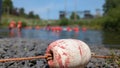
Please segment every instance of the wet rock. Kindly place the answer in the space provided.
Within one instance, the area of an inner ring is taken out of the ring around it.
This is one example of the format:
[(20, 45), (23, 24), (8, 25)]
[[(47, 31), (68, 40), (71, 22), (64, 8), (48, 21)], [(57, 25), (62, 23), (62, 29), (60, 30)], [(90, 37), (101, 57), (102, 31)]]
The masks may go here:
[[(37, 56), (44, 55), (47, 47), (48, 47), (48, 44), (52, 41), (48, 41), (46, 40), (47, 41), (32, 39), (16, 38), (8, 38), (10, 39), (6, 38), (7, 39), (3, 38), (1, 39), (0, 40), (0, 58), (7, 58), (20, 57), (24, 57)], [(0, 63), (0, 68), (49, 68), (49, 67), (46, 60), (44, 59), (39, 59), (35, 60), (29, 60), (17, 61), (17, 62), (15, 61), (13, 62), (14, 61), (10, 62)], [(112, 61), (111, 59), (107, 59), (95, 58), (92, 57), (90, 61), (86, 67), (87, 68), (119, 68), (118, 64), (117, 64), (113, 62)], [(111, 53), (111, 51), (113, 51), (116, 55), (120, 55), (120, 51), (119, 49), (115, 49), (111, 50), (112, 49), (106, 48), (102, 45), (98, 46), (91, 46), (90, 44), (90, 47), (91, 51), (98, 55), (110, 55)]]

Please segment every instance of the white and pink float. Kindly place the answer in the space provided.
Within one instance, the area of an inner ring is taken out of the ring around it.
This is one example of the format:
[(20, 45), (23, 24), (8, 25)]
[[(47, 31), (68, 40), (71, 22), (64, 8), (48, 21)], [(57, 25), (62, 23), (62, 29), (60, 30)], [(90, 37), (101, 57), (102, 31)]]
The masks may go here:
[(46, 54), (52, 54), (52, 59), (50, 60), (48, 60), (48, 65), (49, 63), (50, 68), (84, 68), (84, 67), (89, 61), (91, 57), (91, 53), (90, 49), (87, 44), (82, 41), (74, 39), (61, 39), (56, 41), (51, 43), (48, 47), (46, 51)]

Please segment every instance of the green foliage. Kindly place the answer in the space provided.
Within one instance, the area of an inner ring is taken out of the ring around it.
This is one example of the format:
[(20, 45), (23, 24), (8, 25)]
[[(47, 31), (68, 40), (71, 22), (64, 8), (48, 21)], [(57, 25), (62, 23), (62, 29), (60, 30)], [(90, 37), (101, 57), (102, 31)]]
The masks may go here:
[(120, 31), (120, 0), (106, 0), (106, 3), (104, 5), (105, 19), (104, 23), (103, 24), (103, 30), (114, 31)]
[(103, 6), (105, 14), (107, 14), (107, 12), (114, 8), (118, 7), (120, 4), (120, 0), (106, 0), (105, 4)]
[(35, 20), (36, 19), (40, 19), (39, 15), (35, 14), (37, 15), (34, 15)]
[(20, 8), (19, 11), (20, 16), (24, 17), (25, 16), (25, 12), (24, 8)]
[[(118, 47), (112, 44), (114, 44), (119, 45), (120, 43), (120, 39), (119, 41), (120, 37), (120, 32), (109, 31), (105, 31), (101, 34), (103, 34), (103, 44), (109, 44), (109, 48), (110, 47), (114, 48), (113, 47), (120, 48)], [(112, 45), (113, 45), (114, 46), (112, 46)]]
[(64, 18), (62, 19), (61, 20), (59, 23), (60, 26), (67, 26), (69, 23), (68, 19)]
[(22, 27), (26, 27), (27, 25), (27, 23), (26, 22), (22, 22)]
[[(12, 3), (12, 0), (2, 0), (2, 8), (5, 13), (9, 12), (10, 13), (10, 11), (8, 11), (13, 9), (13, 3)], [(10, 9), (8, 10), (8, 9)]]
[(9, 23), (5, 22), (6, 23), (0, 23), (0, 27), (3, 28), (7, 26), (8, 28)]
[(114, 31), (120, 31), (120, 7), (116, 7), (118, 8), (114, 8), (109, 11), (107, 17), (106, 15), (106, 19), (103, 25), (103, 29), (105, 30)]
[(32, 11), (30, 11), (28, 15), (28, 18), (33, 18), (34, 16), (34, 12)]
[(29, 12), (29, 14), (26, 14), (24, 8), (15, 8), (15, 6), (13, 6), (12, 0), (2, 0), (2, 9), (3, 15), (7, 15), (7, 14), (11, 15), (18, 16), (26, 18), (29, 18), (40, 19), (39, 15), (38, 14), (34, 14), (34, 12), (32, 11)]
[(78, 19), (80, 19), (79, 15), (78, 15), (74, 12), (73, 11), (70, 17), (71, 20), (75, 20), (75, 18)]
[(35, 15), (33, 11), (30, 11), (28, 15), (27, 14), (27, 18), (39, 19), (40, 19), (38, 14)]
[(118, 56), (112, 49), (110, 53), (112, 53), (109, 55), (113, 58), (107, 59), (107, 63), (109, 64), (110, 63), (116, 63), (119, 67), (120, 65), (120, 56)]

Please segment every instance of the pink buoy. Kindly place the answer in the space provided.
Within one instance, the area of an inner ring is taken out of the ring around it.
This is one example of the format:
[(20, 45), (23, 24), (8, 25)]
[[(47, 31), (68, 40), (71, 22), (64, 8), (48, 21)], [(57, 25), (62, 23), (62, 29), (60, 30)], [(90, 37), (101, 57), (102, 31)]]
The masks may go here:
[(78, 27), (74, 27), (73, 29), (77, 34), (79, 32), (79, 28)]
[(35, 28), (36, 30), (40, 30), (40, 26), (36, 26)]
[(90, 49), (87, 44), (86, 44), (83, 42), (79, 40), (73, 39), (62, 39), (58, 40), (54, 42), (51, 43), (48, 47), (46, 51), (46, 54), (52, 54), (52, 58), (53, 56), (52, 60), (48, 60), (48, 65), (49, 63), (50, 68), (84, 68), (84, 67), (89, 61), (91, 57), (91, 53)]
[(67, 31), (69, 32), (73, 30), (69, 27), (67, 27)]
[(22, 26), (22, 22), (20, 21), (18, 21), (17, 27), (19, 32), (20, 30), (21, 32)]
[(16, 25), (15, 21), (11, 21), (9, 25), (9, 29), (12, 29), (16, 27)]

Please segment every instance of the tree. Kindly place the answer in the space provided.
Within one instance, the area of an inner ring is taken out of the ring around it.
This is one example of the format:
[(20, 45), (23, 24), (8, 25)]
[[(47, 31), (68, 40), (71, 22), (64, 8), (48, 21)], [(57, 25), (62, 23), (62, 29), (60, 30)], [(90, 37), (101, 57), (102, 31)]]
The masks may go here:
[(18, 8), (13, 8), (10, 14), (17, 16), (19, 15), (18, 10)]
[(34, 18), (34, 12), (32, 11), (30, 11), (28, 15), (28, 18)]
[(107, 13), (109, 14), (106, 16), (106, 20), (104, 24), (103, 23), (104, 30), (115, 31), (120, 31), (120, 7), (112, 9)]
[(3, 4), (2, 2), (2, 6), (3, 12), (8, 13), (12, 12), (13, 6), (12, 0), (2, 0)]
[(118, 7), (120, 4), (120, 0), (106, 0), (105, 4), (103, 6), (104, 14), (108, 14), (106, 13), (111, 9)]
[[(6, 14), (9, 14), (23, 17), (33, 18), (36, 19), (34, 18), (39, 19), (39, 15), (36, 14), (36, 16), (33, 11), (30, 11), (29, 14), (26, 14), (24, 8), (15, 8), (13, 5), (12, 0), (0, 0), (1, 1), (3, 1), (1, 3), (3, 4), (0, 4), (1, 7), (2, 5), (2, 12)], [(0, 10), (1, 12), (1, 8)]]
[(106, 18), (105, 22), (103, 24), (103, 28), (104, 30), (115, 31), (120, 31), (120, 0), (106, 0), (106, 2), (104, 6), (104, 11), (106, 16), (105, 16)]
[(24, 8), (20, 8), (19, 11), (20, 16), (25, 17), (25, 12)]
[(59, 23), (60, 26), (67, 26), (69, 24), (69, 20), (66, 18), (62, 18)]
[(37, 13), (34, 17), (36, 18), (34, 19), (40, 19), (40, 18), (38, 14)]
[(75, 20), (75, 18), (78, 19), (80, 19), (79, 15), (78, 15), (74, 12), (73, 11), (70, 17), (70, 19)]

